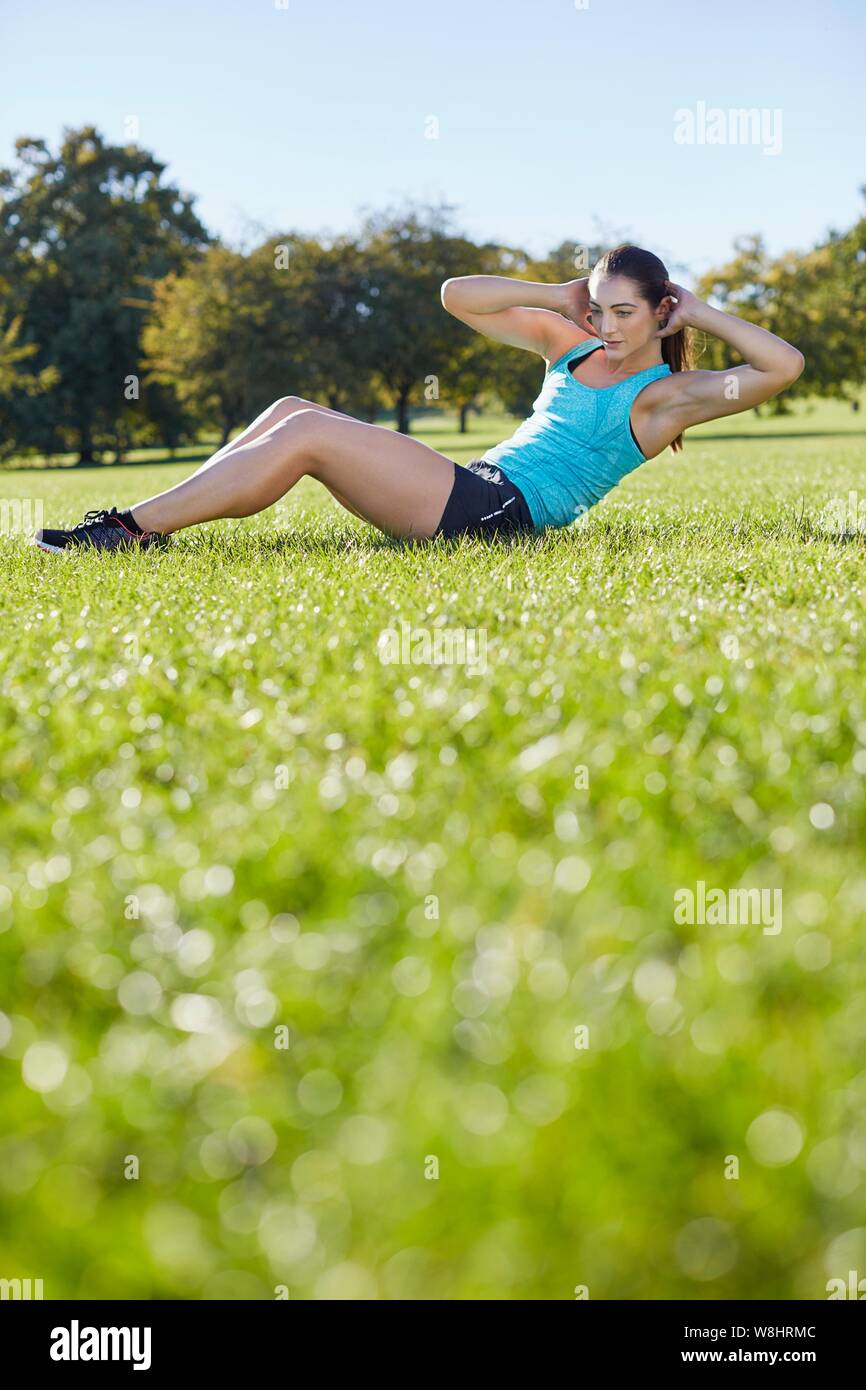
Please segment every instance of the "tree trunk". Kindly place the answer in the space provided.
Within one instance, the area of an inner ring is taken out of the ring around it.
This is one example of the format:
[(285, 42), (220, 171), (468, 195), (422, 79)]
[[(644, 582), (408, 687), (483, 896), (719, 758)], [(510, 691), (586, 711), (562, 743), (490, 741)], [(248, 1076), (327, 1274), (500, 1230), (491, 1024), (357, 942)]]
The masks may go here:
[(228, 442), (231, 431), (231, 423), (226, 421), (223, 422), (222, 433), (220, 443), (220, 448), (224, 447)]
[(92, 464), (95, 460), (95, 452), (93, 434), (93, 419), (88, 415), (80, 415), (77, 422), (77, 429), (79, 440), (77, 465)]
[(88, 424), (80, 427), (79, 432), (79, 456), (77, 461), (77, 465), (84, 465), (93, 463), (95, 459), (92, 435)]
[(408, 404), (409, 390), (407, 389), (400, 392), (397, 402), (397, 426), (398, 432), (408, 435), (410, 432), (410, 423), (408, 413)]
[(467, 419), (469, 407), (468, 403), (460, 404), (459, 413), (459, 432), (464, 435), (467, 431)]

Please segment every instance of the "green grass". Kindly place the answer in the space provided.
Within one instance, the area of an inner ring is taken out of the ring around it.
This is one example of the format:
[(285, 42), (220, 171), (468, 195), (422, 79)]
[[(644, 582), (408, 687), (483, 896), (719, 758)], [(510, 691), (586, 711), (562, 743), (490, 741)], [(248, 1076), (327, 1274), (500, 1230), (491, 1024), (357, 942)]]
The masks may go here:
[[(595, 1298), (824, 1299), (827, 1279), (865, 1273), (866, 1099), (864, 564), (864, 536), (832, 535), (820, 520), (831, 498), (866, 494), (863, 416), (829, 404), (779, 420), (738, 419), (692, 432), (683, 458), (657, 459), (634, 474), (576, 529), (508, 545), (399, 546), (346, 515), (312, 482), (258, 518), (186, 530), (161, 554), (48, 556), (4, 535), (1, 751), (4, 813), (0, 866), (0, 1107), (0, 1277), (43, 1277), (46, 1297), (272, 1298), (281, 1284), (296, 1298), (571, 1299), (580, 1284)], [(44, 498), (46, 525), (79, 518), (86, 507), (131, 503), (183, 477), (189, 465), (5, 473), (4, 498)], [(678, 924), (674, 894), (697, 884), (782, 890), (783, 928)], [(475, 664), (386, 664), (377, 639), (404, 620), (415, 629), (477, 629)], [(433, 428), (421, 436), (459, 460), (479, 453), (515, 423), (485, 419), (467, 436)]]

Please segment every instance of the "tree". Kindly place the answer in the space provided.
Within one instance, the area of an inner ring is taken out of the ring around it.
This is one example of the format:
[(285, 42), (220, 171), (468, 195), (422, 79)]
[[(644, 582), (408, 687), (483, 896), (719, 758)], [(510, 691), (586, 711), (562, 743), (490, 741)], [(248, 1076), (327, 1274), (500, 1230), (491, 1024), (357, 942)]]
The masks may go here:
[[(847, 233), (830, 232), (826, 241), (804, 253), (790, 251), (773, 260), (768, 254), (762, 238), (756, 235), (737, 240), (733, 260), (700, 278), (698, 294), (716, 298), (726, 310), (758, 324), (797, 346), (804, 354), (807, 366), (797, 382), (769, 405), (772, 413), (785, 413), (788, 399), (815, 395), (848, 400), (861, 389), (866, 378), (866, 218), (861, 218)], [(724, 369), (731, 351), (717, 339), (708, 339), (701, 365)]]
[[(42, 397), (56, 385), (58, 376), (56, 368), (49, 366), (38, 372), (27, 370), (23, 364), (31, 363), (38, 350), (35, 344), (22, 344), (18, 342), (22, 321), (21, 315), (11, 319), (0, 306), (0, 420), (22, 396), (30, 398)], [(0, 458), (8, 457), (16, 453), (16, 442), (10, 434), (0, 438)]]
[(357, 271), (352, 268), (351, 246), (343, 243), (329, 249), (293, 234), (270, 238), (247, 255), (216, 245), (183, 275), (171, 275), (156, 287), (154, 313), (144, 333), (148, 382), (171, 388), (202, 430), (216, 427), (224, 443), (234, 429), (255, 417), (275, 398), (291, 394), (321, 401), (340, 411), (375, 413), (376, 401), (368, 388), (373, 366), (364, 362), (356, 342), (355, 303), (360, 292)]
[(358, 335), (358, 346), (367, 361), (375, 365), (376, 372), (395, 409), (399, 432), (410, 433), (409, 405), (438, 399), (438, 388), (458, 361), (465, 330), (441, 308), (440, 291), (444, 280), (466, 272), (468, 242), (450, 232), (451, 210), (447, 205), (411, 207), (370, 216), (363, 226), (360, 243), (364, 266), (362, 326)]
[[(799, 394), (813, 393), (857, 403), (855, 397), (866, 381), (866, 217), (862, 217), (846, 233), (831, 231), (826, 242), (800, 258), (791, 257), (780, 270), (778, 278), (779, 298), (800, 310), (792, 325), (791, 340), (804, 352), (806, 367), (797, 385), (803, 384)], [(859, 191), (866, 197), (866, 186)]]
[(171, 273), (154, 286), (154, 311), (143, 332), (145, 383), (171, 389), (199, 429), (217, 429), (224, 444), (233, 430), (263, 408), (263, 391), (257, 370), (256, 348), (262, 339), (267, 298), (256, 285), (257, 274), (246, 257), (223, 246), (214, 246), (184, 273)]
[(130, 408), (130, 388), (137, 389), (143, 313), (149, 308), (154, 282), (185, 265), (211, 239), (192, 209), (192, 197), (161, 181), (165, 166), (139, 147), (107, 145), (94, 127), (64, 131), (59, 152), (53, 156), (44, 140), (24, 137), (16, 142), (17, 167), (0, 170), (0, 274), (14, 286), (13, 309), (22, 316), (24, 343), (35, 346), (34, 369), (56, 368), (57, 387), (37, 405), (25, 395), (4, 413), (3, 426), (21, 445), (50, 452), (66, 447), (77, 448), (81, 463), (145, 421), (141, 406)]
[(327, 243), (294, 235), (271, 238), (259, 254), (277, 256), (276, 297), (289, 337), (290, 355), (280, 371), (281, 393), (299, 395), (346, 413), (373, 420), (386, 399), (371, 355), (367, 322), (370, 312), (365, 301), (369, 283), (366, 257), (356, 238), (346, 234)]
[[(528, 379), (529, 372), (525, 353), (495, 342), (450, 316), (453, 325), (451, 351), (447, 357), (440, 385), (440, 399), (457, 410), (460, 433), (466, 433), (469, 410), (480, 410), (483, 402), (498, 398), (507, 399), (514, 393), (509, 388), (509, 376), (515, 372)], [(454, 238), (449, 249), (450, 258), (456, 266), (454, 275), (508, 275), (514, 273), (514, 266), (526, 264), (524, 253), (493, 243), (477, 246), (465, 238)], [(507, 362), (510, 357), (513, 365), (510, 374)]]

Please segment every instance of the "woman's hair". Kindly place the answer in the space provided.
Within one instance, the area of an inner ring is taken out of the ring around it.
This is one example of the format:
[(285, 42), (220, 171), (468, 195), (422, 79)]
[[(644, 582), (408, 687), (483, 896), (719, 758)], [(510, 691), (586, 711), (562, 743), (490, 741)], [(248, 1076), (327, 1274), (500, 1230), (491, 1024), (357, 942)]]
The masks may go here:
[[(654, 309), (663, 297), (670, 293), (667, 287), (668, 272), (663, 262), (652, 252), (631, 244), (623, 244), (603, 254), (593, 267), (591, 274), (620, 275), (631, 280), (638, 287), (641, 297)], [(662, 357), (672, 372), (691, 370), (693, 365), (692, 346), (684, 328), (661, 340)], [(670, 447), (675, 452), (682, 450), (683, 438), (682, 432), (671, 443)]]

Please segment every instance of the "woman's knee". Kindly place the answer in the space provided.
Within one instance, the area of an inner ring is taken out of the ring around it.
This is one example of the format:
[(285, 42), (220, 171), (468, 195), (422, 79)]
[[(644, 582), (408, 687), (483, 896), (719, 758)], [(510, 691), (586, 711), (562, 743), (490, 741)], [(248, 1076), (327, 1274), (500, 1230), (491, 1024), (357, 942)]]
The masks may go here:
[(297, 396), (288, 396), (278, 399), (270, 406), (270, 413), (277, 419), (285, 418), (297, 410), (308, 407), (311, 403)]
[(330, 424), (329, 417), (303, 401), (300, 409), (288, 413), (277, 421), (276, 431), (293, 453), (302, 458), (305, 465), (310, 464), (319, 457), (321, 444)]

